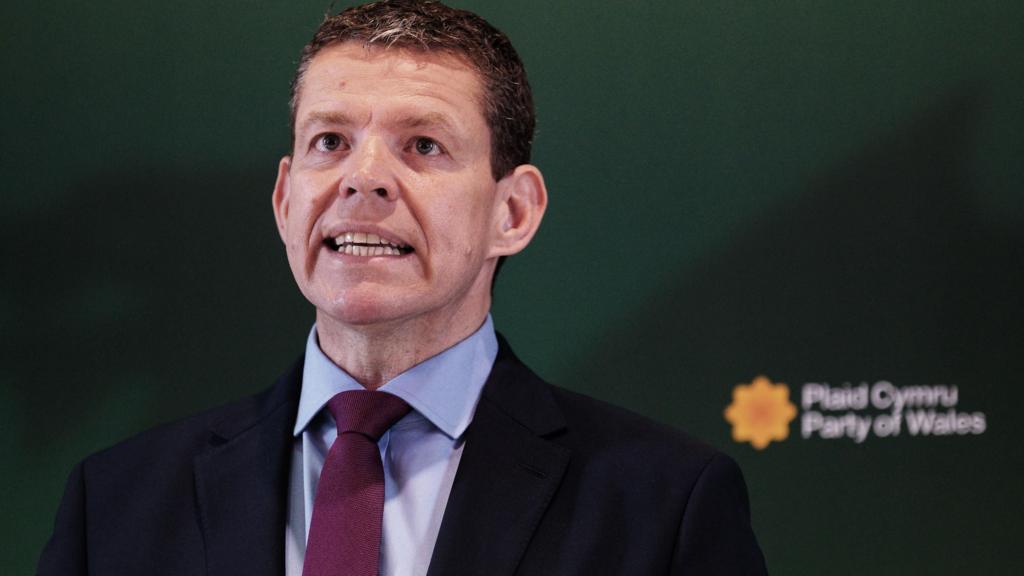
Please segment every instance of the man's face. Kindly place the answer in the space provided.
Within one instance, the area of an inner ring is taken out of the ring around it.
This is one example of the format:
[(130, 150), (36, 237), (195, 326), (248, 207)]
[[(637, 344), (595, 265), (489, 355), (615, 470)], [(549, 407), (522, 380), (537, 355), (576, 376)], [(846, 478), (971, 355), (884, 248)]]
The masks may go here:
[(275, 215), (293, 273), (302, 293), (318, 310), (318, 321), (333, 320), (347, 326), (414, 321), (440, 327), (457, 315), (480, 315), (487, 310), (492, 269), (501, 250), (493, 246), (502, 229), (501, 184), (492, 178), (490, 159), (490, 132), (482, 113), (482, 86), (477, 73), (459, 59), (450, 55), (364, 47), (353, 42), (323, 49), (311, 62), (303, 79), (297, 108), (293, 156), (281, 160), (274, 196)]

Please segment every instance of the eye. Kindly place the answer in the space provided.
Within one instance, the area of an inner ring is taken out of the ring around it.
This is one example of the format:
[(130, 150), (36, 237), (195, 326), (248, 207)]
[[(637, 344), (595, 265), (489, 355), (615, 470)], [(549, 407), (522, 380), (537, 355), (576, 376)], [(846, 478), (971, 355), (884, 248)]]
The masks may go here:
[(340, 135), (333, 133), (326, 133), (318, 136), (315, 141), (314, 145), (317, 150), (325, 152), (333, 152), (343, 147), (344, 142)]
[(442, 154), (441, 146), (433, 139), (425, 137), (420, 137), (415, 139), (413, 146), (417, 153), (426, 156)]

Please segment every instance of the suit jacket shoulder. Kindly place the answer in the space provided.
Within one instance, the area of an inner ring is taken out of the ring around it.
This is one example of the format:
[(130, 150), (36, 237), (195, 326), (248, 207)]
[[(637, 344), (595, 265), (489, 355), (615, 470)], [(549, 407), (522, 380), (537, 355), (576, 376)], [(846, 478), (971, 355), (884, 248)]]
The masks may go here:
[[(660, 424), (618, 407), (555, 387), (552, 392), (566, 415), (568, 433), (563, 440), (583, 461), (592, 461), (609, 486), (633, 487), (631, 510), (646, 510), (646, 517), (632, 517), (627, 510), (605, 510), (604, 517), (622, 515), (620, 527), (643, 531), (656, 519), (666, 521), (665, 530), (677, 522), (676, 532), (663, 532), (659, 537), (674, 542), (669, 572), (688, 574), (759, 574), (765, 570), (763, 558), (750, 525), (749, 501), (742, 473), (733, 459), (722, 452), (674, 428)], [(649, 538), (658, 538), (652, 529)]]
[[(270, 389), (249, 398), (152, 429), (85, 458), (72, 470), (56, 518), (54, 531), (41, 556), (37, 571), (39, 575), (58, 574), (206, 574), (209, 566), (226, 563), (222, 555), (236, 553), (241, 565), (270, 560), (250, 574), (278, 574), (274, 567), (283, 566), (284, 502), (290, 431), (296, 414), (302, 364), (300, 360)], [(272, 558), (280, 551), (280, 560)]]
[(721, 454), (717, 449), (681, 431), (620, 407), (553, 385), (549, 385), (554, 399), (563, 413), (569, 433), (563, 441), (570, 442), (579, 450), (615, 451), (626, 459), (635, 460), (638, 467), (645, 467), (658, 462), (663, 466), (678, 466), (684, 469), (677, 472), (696, 472), (706, 466), (711, 459)]
[(545, 383), (517, 359), (502, 339), (499, 354), (466, 437), (466, 445), (431, 564), (431, 575), (453, 574), (764, 574), (764, 560), (750, 526), (747, 493), (739, 468), (727, 455), (678, 431), (612, 405)]

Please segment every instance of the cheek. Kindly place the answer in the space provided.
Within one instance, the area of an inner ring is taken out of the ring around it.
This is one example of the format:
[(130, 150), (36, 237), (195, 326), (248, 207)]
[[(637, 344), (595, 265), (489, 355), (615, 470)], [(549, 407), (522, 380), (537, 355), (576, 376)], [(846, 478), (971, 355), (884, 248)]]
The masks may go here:
[(301, 214), (296, 213), (288, 221), (286, 227), (287, 247), (290, 252), (301, 250), (305, 245), (303, 230), (306, 228), (302, 219), (298, 218)]
[[(301, 181), (300, 185), (296, 186), (286, 223), (286, 233), (290, 249), (306, 249), (310, 245), (312, 233), (319, 218), (329, 206), (332, 195), (325, 193), (315, 193), (314, 190), (324, 189), (327, 184), (315, 181)], [(314, 188), (319, 184), (321, 188)]]
[(316, 243), (313, 234), (315, 227), (317, 213), (313, 204), (313, 199), (306, 196), (297, 196), (291, 205), (285, 225), (286, 251), (290, 266), (296, 278), (309, 278), (313, 275), (320, 245)]
[[(432, 181), (411, 181), (408, 186), (412, 190), (431, 190), (429, 194), (411, 194), (407, 201), (414, 218), (419, 221), (435, 256), (450, 255), (452, 263), (477, 260), (487, 252), (487, 244), (490, 240), (490, 229), (492, 225), (495, 194), (494, 183), (490, 176), (488, 163), (486, 170), (480, 169), (480, 175), (461, 179), (448, 179), (444, 182)], [(434, 265), (443, 265), (439, 259)]]
[(486, 235), (489, 219), (489, 215), (479, 203), (460, 202), (454, 202), (445, 205), (434, 222), (438, 222), (437, 231), (441, 237), (441, 241), (453, 251), (461, 254), (470, 255), (482, 248), (481, 243), (487, 240)]

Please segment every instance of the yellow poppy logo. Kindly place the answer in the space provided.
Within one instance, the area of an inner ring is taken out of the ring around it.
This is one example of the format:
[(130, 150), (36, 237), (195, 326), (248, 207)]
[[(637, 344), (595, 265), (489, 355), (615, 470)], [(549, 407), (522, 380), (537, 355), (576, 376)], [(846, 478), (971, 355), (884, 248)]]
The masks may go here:
[(749, 441), (755, 449), (761, 450), (767, 447), (770, 442), (786, 440), (789, 433), (789, 423), (796, 417), (797, 409), (789, 399), (789, 387), (782, 383), (773, 383), (766, 376), (758, 376), (750, 384), (739, 384), (734, 388), (732, 403), (724, 410), (724, 417), (732, 426), (732, 439), (737, 442)]

